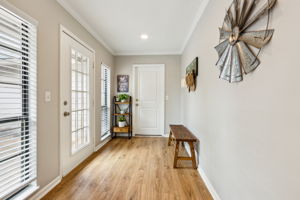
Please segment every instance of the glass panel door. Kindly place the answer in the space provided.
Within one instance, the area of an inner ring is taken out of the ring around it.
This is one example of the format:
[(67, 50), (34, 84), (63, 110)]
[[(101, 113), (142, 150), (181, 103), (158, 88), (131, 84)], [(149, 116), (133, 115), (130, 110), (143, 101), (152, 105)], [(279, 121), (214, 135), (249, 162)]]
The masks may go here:
[(89, 132), (89, 90), (89, 58), (85, 56), (73, 49), (71, 50), (72, 78), (72, 97), (71, 101), (72, 105), (71, 111), (72, 135), (71, 139), (72, 141), (72, 154), (76, 153), (76, 152), (90, 143)]

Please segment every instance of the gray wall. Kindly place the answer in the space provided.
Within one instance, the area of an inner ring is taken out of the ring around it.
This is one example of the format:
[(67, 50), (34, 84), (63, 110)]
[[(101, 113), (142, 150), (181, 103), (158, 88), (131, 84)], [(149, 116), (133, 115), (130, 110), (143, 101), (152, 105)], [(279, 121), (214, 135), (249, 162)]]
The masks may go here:
[(300, 1), (279, 1), (271, 18), (271, 27), (275, 28), (275, 33), (271, 43), (263, 50), (260, 56), (261, 64), (258, 69), (246, 77), (243, 82), (236, 84), (230, 84), (225, 81), (218, 79), (219, 71), (215, 65), (218, 58), (214, 48), (218, 43), (218, 28), (222, 23), (226, 11), (232, 0), (219, 1), (211, 0), (200, 21), (182, 56), (182, 76), (186, 66), (198, 55), (200, 63), (199, 68), (198, 87), (195, 93), (188, 93), (182, 89), (182, 121), (200, 138), (200, 165), (204, 170), (221, 198), (225, 200), (280, 200), (284, 199), (295, 200), (300, 198), (300, 149), (300, 132), (299, 128), (300, 110), (299, 47), (300, 43), (299, 32), (300, 28), (295, 20), (300, 18)]
[[(181, 56), (173, 55), (167, 55), (165, 56), (115, 56), (115, 76), (114, 81), (116, 86), (117, 79), (116, 80), (117, 75), (130, 75), (130, 81), (129, 85), (130, 89), (129, 93), (132, 94), (133, 88), (133, 83), (132, 85), (133, 78), (132, 74), (133, 64), (165, 64), (165, 76), (166, 96), (168, 96), (168, 100), (165, 103), (166, 116), (165, 117), (165, 133), (167, 133), (169, 129), (168, 126), (169, 123), (180, 123), (180, 107), (179, 109), (180, 101), (180, 62)], [(115, 88), (115, 95), (117, 92), (116, 87)]]
[[(46, 185), (59, 175), (59, 89), (59, 24), (63, 25), (67, 28), (96, 51), (96, 122), (100, 122), (100, 110), (101, 106), (100, 102), (100, 67), (101, 61), (113, 68), (113, 56), (96, 40), (73, 18), (54, 0), (9, 0), (8, 2), (26, 13), (37, 20), (39, 22), (38, 31), (38, 65), (37, 63), (38, 77), (37, 83), (38, 91), (38, 175), (38, 182), (41, 187)], [(46, 89), (52, 92), (52, 101), (48, 103), (45, 103), (44, 98), (44, 93)], [(96, 145), (100, 143), (100, 123), (96, 123)]]

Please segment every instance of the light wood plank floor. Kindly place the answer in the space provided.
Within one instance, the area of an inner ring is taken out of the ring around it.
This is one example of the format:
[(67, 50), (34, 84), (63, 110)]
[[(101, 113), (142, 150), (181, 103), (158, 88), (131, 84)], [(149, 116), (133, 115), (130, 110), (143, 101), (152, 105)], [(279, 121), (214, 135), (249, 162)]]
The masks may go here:
[[(121, 138), (114, 139), (107, 144), (100, 151), (93, 154), (64, 178), (62, 182), (46, 195), (42, 200), (165, 200), (213, 200), (205, 185), (198, 173), (197, 170), (185, 168), (179, 169), (173, 169), (174, 146), (167, 146), (167, 138), (151, 138), (135, 137), (130, 140)], [(186, 166), (190, 164), (185, 161), (179, 161), (179, 166)]]

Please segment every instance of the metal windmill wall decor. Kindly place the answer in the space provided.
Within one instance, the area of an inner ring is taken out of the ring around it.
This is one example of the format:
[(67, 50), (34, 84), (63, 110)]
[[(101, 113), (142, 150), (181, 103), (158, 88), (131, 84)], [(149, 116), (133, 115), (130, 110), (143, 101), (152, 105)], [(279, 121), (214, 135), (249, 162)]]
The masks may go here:
[[(220, 29), (220, 43), (215, 48), (219, 55), (219, 59), (215, 65), (220, 69), (220, 78), (232, 82), (239, 82), (243, 80), (243, 74), (248, 74), (257, 68), (260, 63), (258, 56), (261, 50), (272, 38), (274, 31), (273, 29), (269, 29), (269, 24), (270, 12), (276, 3), (276, 0), (234, 0), (226, 12), (223, 25)], [(265, 18), (266, 25), (264, 30), (250, 30), (258, 21), (260, 26), (262, 22), (262, 18)]]

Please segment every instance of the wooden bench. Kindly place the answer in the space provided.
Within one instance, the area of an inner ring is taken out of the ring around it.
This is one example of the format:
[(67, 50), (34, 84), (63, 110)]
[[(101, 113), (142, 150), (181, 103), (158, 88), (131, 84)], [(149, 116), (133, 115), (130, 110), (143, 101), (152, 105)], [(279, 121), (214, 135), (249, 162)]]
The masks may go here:
[[(195, 154), (194, 142), (197, 142), (198, 140), (187, 128), (182, 125), (170, 125), (170, 133), (168, 142), (168, 146), (170, 146), (172, 141), (174, 140), (176, 143), (175, 150), (174, 163), (173, 167), (176, 168), (177, 168), (177, 161), (180, 160), (191, 160), (194, 169), (197, 169)], [(180, 157), (178, 156), (180, 143), (184, 144), (182, 143), (186, 142), (189, 144), (191, 153), (191, 157)]]

